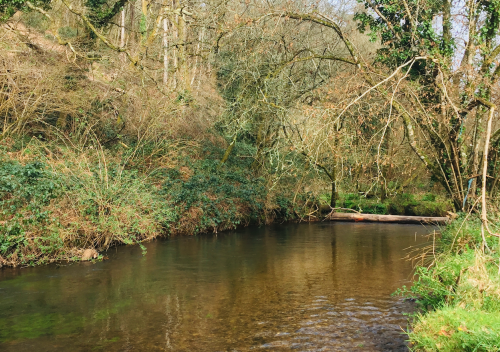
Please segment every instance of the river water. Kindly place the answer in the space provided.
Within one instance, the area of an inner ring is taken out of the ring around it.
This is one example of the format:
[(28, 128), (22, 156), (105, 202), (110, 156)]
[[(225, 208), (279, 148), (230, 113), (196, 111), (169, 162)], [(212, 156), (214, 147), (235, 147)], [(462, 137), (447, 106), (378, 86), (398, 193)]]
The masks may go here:
[(406, 248), (423, 244), (429, 231), (422, 226), (351, 223), (315, 223), (246, 228), (222, 234), (175, 238), (148, 243), (145, 257), (137, 246), (126, 246), (108, 250), (109, 261), (18, 269), (0, 269), (0, 351), (276, 351), (406, 351), (404, 330), (407, 326), (407, 318), (402, 313), (411, 311), (412, 304), (390, 294), (411, 280), (411, 263), (403, 259)]

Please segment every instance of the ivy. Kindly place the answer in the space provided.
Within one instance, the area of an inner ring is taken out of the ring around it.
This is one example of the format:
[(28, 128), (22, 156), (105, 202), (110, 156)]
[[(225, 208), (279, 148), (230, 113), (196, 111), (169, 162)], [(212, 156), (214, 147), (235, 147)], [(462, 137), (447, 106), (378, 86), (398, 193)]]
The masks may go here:
[[(439, 54), (445, 57), (450, 57), (454, 54), (455, 44), (453, 40), (445, 40), (442, 34), (437, 34), (433, 27), (434, 18), (439, 15), (442, 10), (442, 1), (428, 0), (423, 3), (412, 0), (408, 1), (408, 5), (414, 16), (412, 24), (408, 18), (403, 2), (391, 0), (377, 0), (371, 2), (389, 22), (388, 23), (375, 13), (368, 2), (364, 2), (366, 11), (356, 13), (354, 18), (358, 21), (358, 29), (363, 33), (370, 30), (369, 36), (373, 42), (379, 37), (383, 46), (377, 53), (377, 61), (393, 68), (407, 62), (417, 56)], [(414, 74), (424, 74), (429, 68), (422, 64), (413, 66)]]
[(22, 165), (16, 162), (9, 161), (1, 163), (0, 172), (0, 208), (2, 211), (0, 218), (7, 219), (0, 224), (0, 233), (4, 235), (0, 237), (0, 254), (5, 253), (11, 248), (22, 244), (26, 245), (25, 230), (28, 226), (35, 224), (43, 228), (50, 220), (50, 212), (43, 208), (50, 203), (49, 202), (60, 194), (62, 187), (60, 183), (49, 172), (45, 170), (45, 165), (37, 161)]
[[(0, 22), (8, 19), (14, 15), (18, 11), (30, 11), (26, 4), (28, 2), (24, 0), (0, 0)], [(34, 0), (30, 1), (34, 6), (42, 8), (46, 10), (50, 8), (51, 0)]]

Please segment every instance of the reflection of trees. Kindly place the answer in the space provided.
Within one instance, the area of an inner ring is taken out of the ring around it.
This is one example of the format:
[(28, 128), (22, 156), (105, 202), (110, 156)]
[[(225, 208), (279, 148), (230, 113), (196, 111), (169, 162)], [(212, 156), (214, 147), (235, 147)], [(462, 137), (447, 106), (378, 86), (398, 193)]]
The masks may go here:
[[(66, 347), (81, 343), (80, 337), (85, 336), (86, 341), (110, 351), (128, 348), (132, 350), (212, 350), (232, 348), (242, 349), (262, 342), (257, 338), (265, 331), (274, 332), (283, 321), (292, 324), (300, 318), (301, 308), (316, 296), (325, 295), (342, 299), (350, 295), (387, 296), (394, 290), (400, 280), (407, 279), (408, 270), (402, 270), (398, 261), (403, 256), (401, 250), (413, 243), (414, 236), (397, 236), (398, 231), (414, 231), (398, 227), (352, 224), (329, 224), (316, 226), (288, 226), (282, 229), (266, 228), (257, 237), (234, 234), (160, 242), (150, 245), (147, 256), (142, 257), (138, 248), (121, 248), (113, 261), (86, 265), (76, 265), (59, 269), (59, 277), (51, 279), (39, 276), (18, 281), (12, 289), (23, 292), (23, 296), (0, 301), (0, 311), (5, 312), (5, 308), (14, 302), (36, 300), (37, 304), (24, 309), (8, 318), (0, 318), (0, 324), (14, 340), (25, 337), (18, 334), (20, 327), (14, 320), (22, 316), (24, 327), (43, 332), (36, 340), (42, 345), (50, 341), (50, 335), (65, 333), (57, 338)], [(28, 318), (37, 314), (52, 315), (51, 325), (30, 325)], [(54, 269), (42, 268), (51, 274)]]

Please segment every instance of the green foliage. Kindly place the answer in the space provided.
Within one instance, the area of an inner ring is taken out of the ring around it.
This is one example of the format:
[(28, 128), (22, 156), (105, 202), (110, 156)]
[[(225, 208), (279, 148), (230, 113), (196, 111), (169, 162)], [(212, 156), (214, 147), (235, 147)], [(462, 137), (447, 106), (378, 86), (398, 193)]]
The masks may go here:
[[(228, 160), (223, 168), (219, 168), (219, 157), (223, 151), (207, 145), (205, 149), (206, 159), (194, 162), (188, 160), (184, 165), (179, 168), (167, 170), (164, 174), (164, 180), (160, 194), (170, 201), (178, 212), (178, 219), (191, 210), (196, 209), (195, 215), (198, 221), (192, 230), (196, 233), (210, 229), (221, 229), (232, 228), (242, 223), (257, 222), (264, 209), (264, 201), (266, 197), (266, 191), (263, 178), (254, 178), (250, 173), (248, 168), (242, 167), (248, 160), (242, 160), (243, 165), (237, 161), (237, 152)], [(187, 169), (193, 174), (187, 178), (181, 173), (180, 168)]]
[[(419, 266), (416, 270), (416, 279), (410, 288), (404, 287), (396, 292), (415, 299), (420, 309), (420, 313), (414, 316), (413, 330), (408, 333), (413, 349), (419, 351), (498, 351), (500, 344), (500, 279), (498, 275), (498, 266), (499, 254), (496, 250), (486, 254), (480, 249), (482, 241), (480, 219), (467, 220), (463, 215), (444, 230), (441, 237), (433, 247), (432, 266)], [(488, 239), (488, 247), (495, 248), (499, 245), (495, 239)]]
[(345, 195), (341, 201), (341, 207), (355, 210), (359, 212), (371, 214), (387, 214), (388, 212), (387, 205), (384, 203), (382, 203), (375, 199), (369, 199), (358, 194), (350, 193)]
[(146, 37), (147, 33), (147, 20), (143, 13), (141, 16), (139, 26), (139, 31), (143, 37), (143, 39)]
[[(0, 21), (4, 21), (8, 19), (14, 15), (18, 11), (30, 11), (26, 4), (27, 1), (23, 0), (0, 0)], [(48, 10), (50, 7), (51, 0), (32, 0), (31, 3), (35, 6)]]
[(500, 316), (498, 312), (494, 313), (482, 311), (473, 311), (457, 307), (450, 307), (448, 306), (438, 311), (430, 313), (425, 317), (425, 321), (420, 324), (417, 329), (409, 334), (412, 344), (413, 350), (424, 351), (486, 351), (491, 352), (500, 350)]
[[(411, 23), (403, 3), (389, 0), (378, 0), (371, 2), (385, 18), (389, 19), (391, 27), (378, 15), (371, 11), (358, 12), (354, 18), (359, 21), (358, 27), (363, 34), (369, 27), (371, 31), (370, 36), (374, 41), (377, 36), (380, 36), (383, 47), (378, 50), (378, 61), (382, 62), (390, 67), (396, 67), (424, 53), (432, 54), (439, 53), (444, 56), (450, 57), (453, 53), (455, 45), (450, 37), (447, 41), (443, 35), (435, 32), (433, 24), (434, 19), (442, 10), (442, 1), (427, 0), (422, 3), (414, 0), (407, 2), (410, 9), (419, 8), (413, 13), (415, 22)], [(423, 74), (428, 70), (432, 68), (418, 62), (412, 69), (414, 74)], [(371, 9), (371, 5), (365, 1), (365, 9)], [(400, 36), (400, 40), (396, 40), (395, 35)], [(416, 28), (411, 27), (416, 24)]]
[(464, 269), (474, 265), (475, 259), (474, 250), (468, 250), (462, 255), (457, 254), (444, 257), (432, 267), (418, 266), (415, 272), (417, 279), (408, 290), (405, 286), (396, 293), (409, 296), (415, 299), (421, 310), (426, 311), (430, 311), (442, 308), (446, 304), (451, 304), (455, 302), (458, 297), (456, 291), (462, 274)]
[[(190, 234), (234, 228), (239, 225), (262, 222), (265, 216), (268, 193), (263, 178), (255, 177), (250, 171), (252, 147), (241, 142), (222, 169), (218, 163), (224, 150), (209, 143), (196, 151), (203, 154), (203, 158), (199, 159), (199, 154), (177, 154), (176, 167), (157, 168), (151, 174), (148, 164), (158, 162), (171, 155), (175, 145), (167, 141), (159, 144), (148, 143), (137, 145), (135, 156), (129, 152), (113, 154), (107, 150), (96, 153), (92, 147), (83, 155), (66, 148), (57, 148), (57, 152), (62, 155), (58, 162), (44, 157), (49, 147), (36, 140), (11, 145), (8, 151), (35, 160), (23, 164), (5, 155), (0, 170), (0, 265), (32, 265), (61, 259), (78, 260), (84, 248), (107, 249), (110, 245), (139, 243), (160, 235), (181, 234)], [(277, 196), (274, 202), (276, 215), (282, 218), (292, 218), (293, 212), (291, 202), (284, 196)], [(124, 169), (123, 160), (133, 160), (128, 164), (132, 169)]]
[[(37, 161), (22, 165), (17, 162), (9, 161), (0, 162), (0, 206), (1, 212), (0, 217), (3, 221), (0, 222), (0, 256), (21, 245), (27, 245), (26, 230), (34, 225), (42, 229), (46, 228), (50, 221), (50, 212), (45, 208), (50, 202), (53, 199), (60, 195), (62, 189), (60, 181), (49, 172), (45, 170), (46, 165)], [(49, 241), (53, 245), (57, 247), (61, 245), (60, 241), (50, 236)]]
[[(469, 248), (474, 248), (480, 246), (482, 242), (481, 225), (481, 220), (476, 216), (471, 216), (467, 217), (465, 214), (461, 214), (456, 220), (446, 227), (446, 230), (442, 232), (440, 244), (450, 252), (459, 253), (465, 252)], [(498, 242), (494, 237), (489, 236), (485, 237), (487, 244), (490, 248), (495, 248)]]
[(399, 214), (416, 215), (414, 209), (418, 204), (413, 194), (404, 193), (396, 195), (392, 201), (389, 206), (389, 212), (392, 214)]
[[(134, 173), (122, 169), (117, 165), (110, 164), (105, 170), (100, 163), (87, 165), (78, 163), (68, 154), (63, 168), (48, 170), (48, 164), (38, 161), (29, 162), (23, 165), (16, 161), (4, 160), (0, 165), (0, 265), (7, 263), (18, 264), (33, 264), (60, 259), (69, 259), (78, 248), (96, 247), (103, 250), (113, 244), (123, 243), (127, 244), (136, 243), (160, 233), (159, 219), (168, 219), (172, 212), (168, 203), (161, 202), (156, 189)], [(75, 171), (70, 173), (61, 171), (69, 169)], [(28, 155), (28, 148), (23, 152)]]
[(108, 1), (110, 0), (86, 0), (85, 5), (89, 11), (88, 16), (91, 21), (95, 26), (99, 28), (107, 26), (112, 19), (123, 7), (129, 0)]
[(81, 231), (87, 231), (85, 241), (95, 237), (94, 242), (99, 245), (99, 249), (106, 249), (109, 245), (116, 243), (133, 244), (152, 237), (159, 229), (158, 222), (159, 218), (166, 219), (172, 216), (169, 204), (162, 202), (153, 186), (145, 181), (137, 172), (124, 170), (117, 165), (110, 164), (105, 171), (98, 164), (90, 167), (91, 175), (85, 174), (74, 174), (66, 177), (67, 192), (75, 201), (75, 208), (81, 217), (81, 224), (76, 226)]
[[(445, 216), (447, 211), (452, 208), (451, 204), (447, 201), (437, 199), (436, 195), (430, 194), (426, 194), (420, 198), (413, 194), (403, 193), (387, 199), (383, 203), (377, 197), (366, 197), (360, 194), (350, 193), (340, 196), (336, 206), (351, 209), (364, 213), (373, 214), (411, 215), (418, 216)], [(329, 195), (326, 197), (329, 199)]]
[(429, 193), (429, 194), (424, 195), (422, 199), (423, 201), (427, 201), (434, 202), (436, 199), (436, 195), (434, 194)]

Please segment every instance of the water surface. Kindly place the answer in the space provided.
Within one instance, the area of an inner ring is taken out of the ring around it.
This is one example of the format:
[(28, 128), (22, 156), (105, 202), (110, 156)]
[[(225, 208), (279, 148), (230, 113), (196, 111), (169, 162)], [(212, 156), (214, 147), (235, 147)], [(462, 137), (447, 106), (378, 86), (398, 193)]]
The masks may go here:
[(403, 331), (408, 323), (403, 313), (412, 310), (411, 304), (390, 294), (411, 280), (411, 263), (404, 260), (405, 248), (423, 243), (427, 231), (423, 226), (349, 223), (322, 223), (318, 224), (294, 224), (245, 229), (224, 234), (177, 238), (148, 243), (145, 257), (137, 246), (122, 247), (108, 251), (109, 261), (18, 269), (0, 269), (0, 351), (222, 351), (406, 351)]

